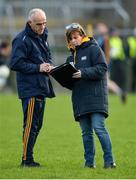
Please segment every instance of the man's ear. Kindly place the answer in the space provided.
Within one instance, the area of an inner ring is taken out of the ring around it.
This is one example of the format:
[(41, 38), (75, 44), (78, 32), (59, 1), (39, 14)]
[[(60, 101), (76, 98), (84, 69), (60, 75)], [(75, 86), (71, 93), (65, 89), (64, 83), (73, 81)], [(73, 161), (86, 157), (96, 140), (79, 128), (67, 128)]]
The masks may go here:
[(30, 20), (26, 22), (29, 24), (30, 26), (32, 22)]

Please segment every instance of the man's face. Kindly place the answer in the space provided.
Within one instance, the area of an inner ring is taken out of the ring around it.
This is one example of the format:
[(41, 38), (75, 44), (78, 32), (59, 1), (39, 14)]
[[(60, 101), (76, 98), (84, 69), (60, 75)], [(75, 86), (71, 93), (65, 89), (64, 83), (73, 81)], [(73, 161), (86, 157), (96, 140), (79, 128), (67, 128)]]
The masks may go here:
[(83, 37), (84, 36), (80, 35), (81, 34), (77, 31), (73, 31), (72, 33), (71, 31), (70, 42), (71, 46), (74, 48), (77, 46), (81, 45)]
[(32, 20), (28, 22), (31, 27), (33, 31), (39, 35), (43, 34), (45, 28), (47, 23), (46, 18), (47, 17), (43, 14), (40, 14), (40, 13), (36, 15), (35, 16)]

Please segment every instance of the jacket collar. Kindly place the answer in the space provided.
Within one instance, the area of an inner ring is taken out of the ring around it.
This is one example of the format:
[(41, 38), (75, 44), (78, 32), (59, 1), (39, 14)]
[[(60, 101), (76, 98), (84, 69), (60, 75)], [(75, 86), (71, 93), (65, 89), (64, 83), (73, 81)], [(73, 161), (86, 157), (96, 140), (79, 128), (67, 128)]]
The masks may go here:
[(90, 41), (90, 38), (87, 36), (82, 39), (82, 43), (81, 43), (82, 45), (85, 41), (86, 42)]

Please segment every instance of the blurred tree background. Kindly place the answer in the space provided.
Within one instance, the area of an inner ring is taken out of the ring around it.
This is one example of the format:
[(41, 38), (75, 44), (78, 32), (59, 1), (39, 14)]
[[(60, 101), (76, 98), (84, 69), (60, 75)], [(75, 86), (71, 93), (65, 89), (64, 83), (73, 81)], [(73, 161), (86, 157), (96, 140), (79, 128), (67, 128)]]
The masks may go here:
[[(33, 8), (41, 8), (45, 10), (47, 17), (47, 21), (49, 32), (49, 42), (52, 51), (53, 59), (56, 65), (63, 63), (66, 59), (68, 52), (66, 45), (65, 38), (65, 26), (72, 22), (76, 22), (81, 23), (86, 30), (87, 30), (88, 34), (92, 34), (92, 30), (95, 34), (95, 27), (98, 22), (102, 22), (106, 23), (110, 27), (118, 27), (123, 35), (131, 35), (133, 32), (133, 30), (136, 26), (136, 13), (135, 9), (136, 5), (136, 1), (134, 0), (74, 0), (22, 0), (24, 1), (18, 0), (0, 0), (0, 39), (4, 39), (7, 38), (11, 41), (15, 36), (19, 32), (24, 28), (29, 10)], [(13, 78), (10, 78), (13, 80), (12, 84), (15, 84)]]

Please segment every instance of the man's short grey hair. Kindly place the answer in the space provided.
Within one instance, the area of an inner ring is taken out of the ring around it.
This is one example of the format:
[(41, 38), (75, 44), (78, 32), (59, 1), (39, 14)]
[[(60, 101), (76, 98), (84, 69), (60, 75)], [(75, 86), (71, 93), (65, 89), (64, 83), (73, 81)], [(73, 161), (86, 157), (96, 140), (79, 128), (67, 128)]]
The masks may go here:
[(35, 9), (31, 9), (29, 12), (28, 17), (28, 21), (29, 21), (33, 20), (34, 16), (38, 13), (42, 13), (46, 16), (45, 12), (43, 12), (45, 11), (39, 8), (33, 8)]

